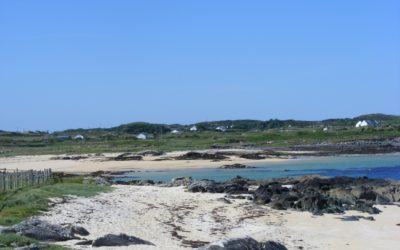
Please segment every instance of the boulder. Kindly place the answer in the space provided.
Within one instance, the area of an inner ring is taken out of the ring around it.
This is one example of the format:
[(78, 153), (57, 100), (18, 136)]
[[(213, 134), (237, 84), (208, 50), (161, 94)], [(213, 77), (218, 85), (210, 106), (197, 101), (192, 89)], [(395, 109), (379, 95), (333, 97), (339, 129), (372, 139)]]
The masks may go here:
[(75, 239), (80, 239), (75, 234), (84, 236), (88, 234), (87, 230), (83, 228), (79, 227), (63, 227), (59, 225), (51, 224), (45, 221), (40, 220), (36, 219), (29, 219), (11, 227), (3, 231), (3, 233), (14, 233), (29, 237), (37, 240), (44, 241), (63, 241)]
[(188, 152), (175, 158), (178, 160), (215, 160), (213, 161), (223, 160), (227, 158), (227, 157), (220, 153), (219, 152), (215, 153), (208, 153), (192, 152)]
[(214, 181), (210, 180), (202, 180), (198, 181), (194, 181), (187, 187), (188, 191), (193, 192), (202, 192), (219, 193), (223, 193), (225, 189), (223, 185)]
[(247, 238), (238, 238), (234, 239), (222, 240), (212, 243), (203, 247), (199, 248), (199, 250), (241, 250), (245, 249), (250, 250), (287, 250), (287, 248), (281, 244), (273, 241), (268, 241), (261, 243), (257, 242), (257, 241), (250, 237), (245, 237)]
[(254, 167), (245, 165), (237, 163), (235, 164), (230, 164), (224, 165), (218, 168), (225, 169), (237, 169), (252, 168), (256, 168)]
[(176, 177), (172, 179), (169, 185), (169, 186), (173, 187), (178, 186), (187, 186), (191, 184), (193, 182), (192, 177)]
[(83, 181), (84, 184), (93, 184), (101, 186), (108, 186), (112, 184), (104, 178), (99, 176), (96, 177), (85, 177)]
[(117, 235), (113, 234), (108, 234), (104, 236), (97, 239), (93, 241), (92, 245), (93, 247), (112, 246), (120, 246), (139, 245), (137, 244), (146, 245), (154, 245), (153, 243), (144, 240), (134, 236), (129, 236), (125, 234), (121, 234)]

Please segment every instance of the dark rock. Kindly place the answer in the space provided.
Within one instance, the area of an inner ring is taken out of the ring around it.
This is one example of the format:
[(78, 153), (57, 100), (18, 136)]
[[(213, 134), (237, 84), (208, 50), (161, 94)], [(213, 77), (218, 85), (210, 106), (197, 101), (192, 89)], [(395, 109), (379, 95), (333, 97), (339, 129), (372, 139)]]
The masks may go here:
[(172, 179), (169, 185), (170, 186), (174, 187), (177, 186), (187, 186), (191, 184), (193, 182), (192, 177), (176, 177)]
[(340, 218), (343, 221), (359, 221), (361, 219), (373, 221), (375, 220), (374, 217), (370, 216), (366, 217), (367, 216), (344, 216)]
[(177, 160), (202, 160), (200, 159), (207, 160), (223, 160), (227, 158), (227, 157), (223, 155), (224, 154), (218, 152), (216, 153), (207, 153), (191, 152), (187, 152), (186, 154), (176, 157)]
[(199, 248), (199, 250), (246, 250), (244, 249), (251, 250), (287, 250), (287, 248), (281, 244), (273, 241), (269, 241), (262, 243), (257, 242), (257, 241), (252, 238), (248, 237), (244, 238), (238, 239), (235, 239), (223, 240), (215, 242), (203, 247)]
[(198, 181), (193, 181), (188, 187), (188, 191), (193, 192), (200, 192), (219, 193), (223, 193), (225, 189), (223, 185), (214, 181), (210, 180), (202, 180)]
[(267, 158), (266, 157), (266, 155), (261, 153), (245, 153), (247, 154), (242, 154), (238, 156), (245, 159), (259, 160)]
[(70, 227), (72, 234), (75, 234), (83, 236), (88, 236), (89, 234), (89, 233), (85, 228), (78, 226), (72, 226)]
[(232, 164), (224, 165), (218, 168), (225, 169), (237, 169), (252, 168), (256, 168), (254, 167), (245, 165), (237, 163), (236, 164)]
[(113, 235), (115, 234), (108, 234), (104, 236), (99, 238), (93, 241), (92, 245), (93, 247), (110, 246), (125, 246), (141, 244), (144, 245), (154, 245), (153, 243), (144, 240), (133, 236), (129, 236), (125, 234)]
[(85, 240), (83, 241), (81, 241), (74, 244), (76, 245), (92, 245), (93, 241), (91, 240)]
[(248, 193), (248, 188), (238, 184), (227, 184), (229, 185), (224, 185), (224, 193), (231, 194), (243, 194)]
[(232, 202), (231, 201), (227, 199), (222, 197), (223, 198), (218, 198), (217, 201), (219, 201), (223, 202), (227, 204), (231, 204)]
[(121, 154), (115, 157), (112, 157), (108, 158), (108, 160), (121, 161), (139, 160), (141, 160), (144, 158), (140, 155), (136, 155), (131, 153), (124, 153), (122, 154)]
[[(36, 219), (30, 219), (13, 226), (2, 232), (5, 233), (14, 233), (29, 237), (37, 240), (46, 241), (63, 241), (75, 239), (79, 239), (79, 237), (76, 237), (71, 227), (63, 227), (59, 225), (50, 224), (50, 223)], [(78, 230), (83, 232), (83, 229)]]

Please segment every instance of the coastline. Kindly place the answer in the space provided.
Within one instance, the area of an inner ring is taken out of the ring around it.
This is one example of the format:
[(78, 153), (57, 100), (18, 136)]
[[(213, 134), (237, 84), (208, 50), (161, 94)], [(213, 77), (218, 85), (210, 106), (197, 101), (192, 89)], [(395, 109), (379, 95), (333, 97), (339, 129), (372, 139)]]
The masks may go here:
[[(130, 247), (110, 247), (106, 249), (191, 249), (194, 245), (204, 242), (212, 242), (222, 239), (249, 236), (259, 241), (274, 240), (283, 244), (290, 250), (305, 249), (395, 249), (398, 244), (398, 236), (400, 232), (400, 226), (396, 225), (400, 220), (400, 206), (396, 205), (376, 206), (383, 211), (379, 215), (374, 215), (375, 221), (364, 220), (354, 221), (342, 221), (340, 217), (354, 215), (369, 215), (364, 213), (353, 211), (349, 211), (344, 214), (327, 214), (320, 216), (315, 216), (308, 212), (274, 210), (265, 206), (255, 204), (245, 199), (234, 199), (228, 204), (221, 201), (225, 194), (209, 193), (194, 193), (186, 192), (183, 187), (129, 186), (115, 185), (116, 190), (109, 193), (103, 193), (91, 198), (81, 198), (71, 197), (66, 201), (57, 204), (39, 218), (52, 223), (73, 224), (85, 227), (90, 233), (87, 239), (93, 239), (109, 233), (126, 233), (152, 242), (156, 246), (138, 245)], [(87, 247), (74, 245), (78, 240), (57, 243), (77, 249), (86, 249)]]
[[(56, 172), (61, 172), (79, 174), (85, 174), (98, 171), (116, 171), (114, 172), (135, 170), (146, 171), (182, 170), (189, 169), (194, 169), (215, 168), (227, 164), (260, 164), (265, 163), (289, 161), (294, 159), (277, 158), (270, 158), (255, 160), (241, 158), (235, 155), (230, 155), (227, 159), (215, 161), (203, 159), (197, 160), (183, 160), (169, 159), (189, 152), (187, 151), (176, 151), (174, 152), (169, 152), (161, 156), (144, 156), (142, 160), (117, 161), (115, 160), (104, 160), (108, 157), (115, 157), (122, 153), (108, 153), (101, 156), (89, 156), (88, 158), (77, 160), (65, 160), (59, 159), (55, 160), (54, 157), (61, 157), (66, 155), (37, 155), (17, 156), (0, 158), (0, 169), (5, 168), (11, 170), (41, 170), (45, 168), (50, 168)], [(240, 150), (239, 152), (256, 152), (253, 150)], [(198, 152), (211, 152), (209, 151), (195, 151)]]

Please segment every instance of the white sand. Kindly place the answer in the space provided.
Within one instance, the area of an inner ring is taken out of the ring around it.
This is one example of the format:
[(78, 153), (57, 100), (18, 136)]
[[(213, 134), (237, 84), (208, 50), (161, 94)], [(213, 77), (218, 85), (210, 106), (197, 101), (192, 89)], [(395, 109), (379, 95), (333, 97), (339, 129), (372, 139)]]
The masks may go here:
[(71, 173), (87, 173), (101, 170), (106, 171), (148, 170), (166, 170), (188, 168), (198, 168), (217, 167), (226, 164), (232, 164), (236, 163), (249, 164), (279, 161), (284, 161), (289, 159), (282, 159), (278, 158), (258, 160), (251, 160), (240, 158), (236, 156), (232, 156), (227, 159), (216, 162), (208, 160), (167, 160), (157, 161), (157, 159), (178, 156), (187, 152), (182, 151), (178, 152), (171, 152), (161, 156), (147, 156), (139, 161), (104, 161), (106, 157), (115, 156), (120, 153), (104, 154), (104, 156), (98, 157), (91, 156), (91, 158), (79, 160), (51, 160), (55, 155), (22, 156), (8, 157), (4, 157), (0, 158), (0, 169), (5, 168), (11, 170), (19, 169), (20, 170), (28, 170), (32, 169), (37, 170), (41, 170), (45, 168), (50, 168), (54, 171), (59, 171)]
[[(395, 225), (400, 222), (400, 207), (396, 206), (378, 207), (384, 211), (375, 217), (376, 221), (342, 221), (337, 219), (343, 215), (335, 215), (313, 216), (307, 212), (281, 211), (269, 209), (265, 206), (255, 205), (252, 201), (234, 199), (230, 205), (218, 200), (225, 194), (195, 193), (185, 192), (182, 187), (167, 188), (163, 187), (141, 186), (117, 186), (114, 192), (100, 194), (91, 198), (73, 198), (66, 203), (56, 205), (46, 214), (40, 217), (54, 223), (72, 223), (85, 227), (90, 233), (87, 239), (94, 239), (109, 233), (124, 233), (153, 242), (155, 246), (136, 245), (128, 247), (112, 248), (108, 247), (99, 249), (190, 249), (187, 241), (205, 241), (210, 242), (225, 238), (250, 236), (260, 241), (273, 240), (281, 242), (289, 249), (299, 249), (299, 245), (305, 249), (358, 249), (362, 250), (391, 249), (398, 249), (400, 242), (400, 226)], [(76, 241), (60, 243), (72, 246)], [(79, 249), (91, 248), (83, 246)], [(353, 212), (349, 214), (361, 214)]]

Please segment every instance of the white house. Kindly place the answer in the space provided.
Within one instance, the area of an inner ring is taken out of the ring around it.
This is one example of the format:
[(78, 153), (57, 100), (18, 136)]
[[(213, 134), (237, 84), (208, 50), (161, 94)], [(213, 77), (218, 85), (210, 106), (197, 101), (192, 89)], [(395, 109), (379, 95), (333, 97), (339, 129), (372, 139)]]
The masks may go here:
[(83, 140), (86, 138), (82, 135), (79, 134), (75, 136), (72, 138), (75, 140)]
[(188, 130), (193, 131), (197, 131), (197, 129), (198, 131), (197, 126), (193, 126)]
[(376, 121), (368, 120), (361, 120), (363, 121), (358, 121), (355, 126), (356, 128), (365, 127), (376, 127), (380, 124)]
[(172, 130), (171, 133), (173, 134), (177, 134), (181, 132), (179, 131), (175, 129), (176, 130)]
[(216, 128), (217, 132), (218, 131), (224, 132), (228, 129), (224, 126), (219, 126), (217, 127)]
[(147, 135), (145, 133), (141, 133), (137, 135), (136, 136), (137, 139), (146, 140), (147, 139)]
[(328, 131), (328, 129), (329, 128), (325, 127), (323, 129), (324, 132)]

